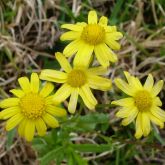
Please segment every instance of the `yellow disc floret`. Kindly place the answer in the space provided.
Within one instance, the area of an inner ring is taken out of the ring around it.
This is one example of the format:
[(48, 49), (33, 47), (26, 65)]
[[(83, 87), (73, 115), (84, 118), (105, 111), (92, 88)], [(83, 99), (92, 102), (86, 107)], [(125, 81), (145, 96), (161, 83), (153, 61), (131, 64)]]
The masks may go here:
[(97, 24), (87, 24), (89, 25), (85, 26), (82, 32), (81, 37), (82, 39), (90, 44), (95, 45), (100, 43), (104, 41), (105, 35), (105, 31), (103, 27)]
[(45, 111), (45, 103), (44, 98), (38, 95), (38, 94), (33, 93), (29, 93), (27, 94), (20, 99), (20, 105), (19, 103), (21, 110), (21, 111), (25, 117), (26, 116), (29, 119), (35, 119), (41, 117)]
[(138, 109), (138, 110), (143, 111), (149, 110), (152, 105), (152, 100), (151, 96), (149, 92), (145, 90), (140, 90), (142, 91), (138, 91), (135, 96), (134, 98), (135, 100), (135, 104)]
[(73, 69), (68, 75), (68, 80), (67, 81), (70, 86), (75, 87), (79, 87), (83, 86), (86, 82), (87, 77), (86, 76), (86, 75), (83, 70), (77, 69)]

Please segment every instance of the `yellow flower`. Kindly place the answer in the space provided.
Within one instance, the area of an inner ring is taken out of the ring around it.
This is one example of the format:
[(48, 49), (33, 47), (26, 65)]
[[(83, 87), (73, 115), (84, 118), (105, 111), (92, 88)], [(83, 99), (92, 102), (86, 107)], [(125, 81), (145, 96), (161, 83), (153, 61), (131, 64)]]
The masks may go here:
[(70, 44), (66, 46), (63, 52), (63, 54), (67, 57), (76, 54), (74, 61), (74, 63), (78, 65), (82, 63), (88, 65), (90, 59), (93, 52), (94, 50), (97, 59), (101, 65), (105, 67), (109, 66), (109, 62), (115, 62), (117, 61), (117, 57), (116, 55), (111, 49), (115, 50), (119, 50), (120, 48), (120, 44), (116, 41), (123, 37), (122, 33), (118, 32), (117, 31), (116, 26), (107, 26), (108, 21), (107, 17), (102, 16), (98, 23), (97, 14), (95, 11), (90, 11), (88, 15), (88, 24), (84, 22), (73, 24), (65, 24), (61, 26), (63, 28), (71, 30), (71, 31), (65, 33), (61, 36), (61, 40), (63, 41), (68, 40), (73, 40)]
[(102, 90), (104, 91), (110, 89), (111, 85), (111, 81), (108, 79), (98, 76), (104, 73), (105, 73), (106, 69), (102, 67), (98, 67), (90, 68), (82, 66), (77, 66), (77, 65), (72, 68), (68, 61), (67, 60), (60, 52), (56, 53), (56, 57), (62, 68), (63, 68), (64, 72), (48, 69), (42, 70), (40, 75), (40, 79), (54, 82), (63, 84), (57, 91), (54, 96), (54, 101), (58, 103), (63, 101), (71, 95), (68, 107), (68, 109), (70, 113), (74, 113), (76, 109), (78, 97), (78, 95), (80, 95), (84, 102), (86, 106), (90, 109), (94, 109), (96, 104), (97, 104), (97, 101), (92, 93), (90, 88)]
[(12, 129), (18, 125), (18, 132), (20, 136), (25, 137), (26, 141), (31, 141), (33, 138), (36, 129), (38, 133), (38, 135), (42, 136), (46, 134), (47, 126), (52, 127), (54, 128), (59, 126), (59, 124), (56, 118), (54, 117), (58, 117), (65, 116), (67, 112), (63, 109), (54, 105), (52, 100), (52, 96), (53, 95), (49, 96), (52, 91), (53, 91), (54, 87), (51, 83), (46, 83), (43, 88), (39, 91), (39, 78), (37, 74), (36, 73), (32, 73), (30, 83), (27, 77), (22, 77), (18, 79), (18, 81), (22, 89), (12, 89), (10, 92), (14, 94), (17, 97), (8, 98), (0, 102), (0, 107), (5, 109), (4, 110), (0, 112), (0, 118), (5, 120), (8, 119), (7, 123), (6, 124), (6, 130), (8, 131)]
[(125, 93), (130, 96), (130, 97), (122, 99), (115, 101), (112, 102), (112, 104), (118, 105), (122, 107), (116, 114), (117, 117), (123, 118), (122, 123), (125, 126), (129, 124), (136, 118), (136, 131), (135, 136), (138, 140), (142, 135), (147, 136), (150, 132), (151, 128), (150, 123), (150, 121), (158, 125), (162, 128), (164, 127), (165, 117), (165, 111), (162, 110), (159, 106), (163, 105), (158, 96), (158, 92), (159, 93), (163, 86), (163, 82), (162, 80), (158, 81), (154, 86), (154, 81), (152, 76), (153, 75), (149, 74), (143, 86), (142, 85), (138, 78), (131, 76), (128, 72), (124, 72), (125, 75), (127, 79), (128, 83), (118, 78), (115, 81), (116, 86), (122, 90)]

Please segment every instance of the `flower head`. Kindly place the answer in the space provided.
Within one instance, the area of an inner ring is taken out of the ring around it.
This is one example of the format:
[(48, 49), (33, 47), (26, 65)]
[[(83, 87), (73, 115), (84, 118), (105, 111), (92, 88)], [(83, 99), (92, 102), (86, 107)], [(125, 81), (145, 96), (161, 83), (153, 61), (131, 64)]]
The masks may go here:
[(123, 118), (122, 123), (125, 126), (129, 124), (136, 118), (136, 131), (135, 136), (138, 140), (142, 135), (147, 136), (150, 132), (151, 128), (150, 123), (150, 121), (158, 125), (162, 128), (164, 127), (165, 117), (165, 111), (162, 110), (159, 106), (163, 105), (158, 96), (158, 92), (159, 93), (163, 86), (163, 82), (162, 80), (158, 81), (154, 86), (154, 81), (152, 76), (153, 75), (149, 74), (144, 85), (142, 87), (142, 85), (138, 78), (131, 76), (128, 72), (124, 72), (125, 75), (127, 79), (128, 83), (118, 78), (115, 81), (116, 86), (122, 90), (125, 93), (130, 96), (130, 97), (111, 102), (113, 104), (121, 106), (121, 108), (116, 114), (117, 117)]
[(15, 97), (9, 98), (6, 99), (0, 102), (0, 107), (5, 109), (4, 110), (0, 112), (0, 118), (5, 120), (8, 119), (6, 125), (6, 130), (8, 131), (12, 129), (18, 125), (18, 131), (19, 135), (25, 137), (26, 141), (31, 141), (33, 138), (36, 129), (39, 135), (41, 136), (45, 135), (47, 128), (47, 126), (54, 128), (59, 126), (59, 124), (56, 118), (54, 117), (61, 117), (66, 115), (66, 111), (62, 108), (58, 107), (54, 105), (52, 100), (52, 96), (53, 95), (49, 96), (51, 92), (52, 92), (54, 88), (53, 84), (49, 83), (46, 83), (43, 88), (39, 91), (39, 78), (37, 74), (32, 72), (31, 77), (31, 81), (26, 77), (22, 77), (18, 79), (18, 81), (22, 89), (13, 89), (9, 91), (15, 95)]
[(70, 31), (65, 33), (61, 36), (61, 40), (65, 41), (66, 40), (72, 40), (72, 42), (68, 45), (66, 47), (63, 52), (66, 57), (68, 57), (76, 53), (75, 60), (74, 58), (74, 63), (80, 65), (78, 64), (83, 63), (84, 65), (89, 63), (91, 56), (94, 50), (97, 59), (101, 65), (105, 67), (109, 66), (109, 62), (115, 62), (117, 61), (117, 57), (111, 49), (115, 50), (119, 50), (120, 48), (120, 44), (116, 41), (123, 37), (122, 33), (118, 32), (117, 31), (116, 26), (107, 26), (108, 20), (106, 17), (102, 16), (98, 23), (97, 14), (95, 11), (90, 11), (88, 15), (88, 24), (84, 22), (80, 23), (72, 24), (66, 24), (62, 25), (62, 28), (68, 29), (72, 31)]
[(65, 72), (48, 69), (42, 70), (40, 76), (41, 79), (58, 83), (62, 83), (63, 85), (58, 89), (53, 98), (56, 103), (61, 102), (63, 101), (70, 96), (70, 100), (69, 102), (68, 109), (70, 113), (74, 113), (76, 109), (78, 97), (78, 95), (80, 95), (84, 102), (86, 106), (90, 109), (94, 109), (96, 104), (97, 104), (97, 101), (92, 93), (90, 88), (102, 90), (104, 91), (110, 89), (111, 85), (111, 81), (98, 75), (103, 74), (101, 73), (105, 73), (106, 69), (102, 67), (98, 67), (90, 68), (79, 65), (80, 66), (77, 65), (72, 68), (71, 66), (63, 54), (59, 53), (56, 53), (56, 58), (62, 67), (64, 71)]

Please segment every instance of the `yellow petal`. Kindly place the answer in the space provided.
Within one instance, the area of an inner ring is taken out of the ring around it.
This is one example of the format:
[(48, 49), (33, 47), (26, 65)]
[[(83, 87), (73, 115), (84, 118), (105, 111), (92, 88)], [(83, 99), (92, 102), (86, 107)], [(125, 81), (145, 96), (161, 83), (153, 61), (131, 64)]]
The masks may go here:
[(143, 88), (143, 87), (140, 81), (137, 77), (132, 77), (133, 81), (132, 81), (134, 84), (136, 88), (137, 89), (142, 90)]
[(74, 114), (76, 109), (78, 97), (78, 89), (76, 89), (72, 91), (74, 92), (71, 93), (71, 96), (69, 102), (68, 108), (69, 112), (73, 114), (73, 112)]
[(100, 66), (99, 67), (95, 67), (91, 68), (88, 69), (88, 73), (94, 75), (102, 75), (106, 73), (107, 72), (107, 68)]
[(43, 97), (47, 97), (54, 89), (54, 85), (52, 83), (46, 82), (46, 83), (42, 89), (41, 90), (39, 94)]
[(117, 27), (115, 26), (104, 26), (105, 32), (110, 34), (113, 33), (117, 32)]
[(135, 93), (134, 92), (133, 88), (132, 88), (124, 81), (118, 78), (117, 78), (113, 81), (115, 81), (115, 85), (125, 93), (128, 95), (133, 96), (134, 96)]
[(135, 136), (137, 139), (141, 138), (141, 137), (143, 134), (142, 127), (142, 123), (141, 112), (139, 112), (136, 120), (136, 131)]
[(105, 42), (111, 49), (116, 50), (120, 50), (121, 46), (119, 43), (112, 39), (110, 35), (106, 35)]
[(154, 81), (153, 76), (150, 74), (149, 74), (146, 80), (144, 85), (144, 89), (146, 89), (150, 91), (153, 87)]
[(116, 114), (117, 117), (122, 118), (128, 118), (128, 117), (133, 115), (133, 114), (137, 112), (137, 109), (133, 107), (124, 107), (120, 109)]
[(131, 97), (127, 97), (129, 98), (119, 99), (121, 100), (112, 101), (111, 104), (122, 106), (127, 107), (133, 107), (134, 105), (134, 99)]
[[(117, 60), (117, 57), (115, 53), (111, 51), (111, 49), (104, 43), (101, 44), (96, 46), (95, 45), (95, 50), (100, 52), (96, 52), (102, 55), (100, 55), (102, 58), (106, 58), (103, 60), (105, 61), (105, 59), (109, 61), (114, 62), (118, 61)], [(99, 55), (97, 55), (96, 54), (97, 59)]]
[(22, 137), (24, 137), (25, 132), (25, 128), (27, 120), (27, 119), (24, 118), (19, 124), (18, 129), (18, 134)]
[(124, 70), (124, 74), (129, 84), (130, 83), (131, 83), (132, 76), (131, 76), (129, 72), (125, 71)]
[(26, 123), (24, 133), (25, 139), (28, 141), (32, 141), (33, 137), (34, 137), (35, 129), (35, 121), (31, 120), (27, 120)]
[(155, 97), (153, 100), (153, 105), (160, 106), (162, 106), (162, 103), (159, 97)]
[(64, 68), (64, 71), (68, 73), (69, 72), (73, 69), (72, 68), (70, 64), (67, 59), (66, 59), (62, 53), (58, 52), (55, 54), (55, 56), (62, 68), (63, 70)]
[(61, 35), (60, 39), (61, 41), (70, 40), (75, 40), (80, 38), (81, 34), (81, 32), (69, 31), (70, 32), (66, 32)]
[(96, 105), (97, 104), (97, 100), (95, 98), (88, 85), (85, 85), (81, 87), (81, 90), (84, 95), (89, 101), (90, 102), (92, 103), (90, 104)]
[(6, 130), (9, 131), (15, 127), (20, 123), (23, 118), (23, 115), (21, 113), (17, 113), (17, 114), (9, 119), (6, 124)]
[(96, 105), (95, 103), (89, 101), (88, 97), (84, 94), (84, 93), (80, 88), (79, 92), (79, 96), (80, 95), (84, 103), (90, 110), (94, 110)]
[(108, 55), (109, 61), (114, 63), (115, 62), (119, 61), (118, 60), (118, 58), (116, 54), (110, 49), (109, 49), (107, 45), (105, 43), (105, 50)]
[(100, 45), (96, 45), (94, 49), (95, 54), (98, 61), (103, 67), (108, 67), (109, 65), (109, 60), (108, 55), (104, 48), (104, 44), (98, 44)]
[(53, 82), (62, 83), (66, 82), (67, 76), (67, 74), (63, 72), (49, 69), (46, 69), (42, 70), (40, 75), (40, 79), (49, 81)]
[[(116, 40), (114, 41), (121, 39), (123, 36), (124, 35), (120, 32), (116, 32), (116, 30), (110, 33), (106, 33), (106, 38), (108, 38), (112, 40)], [(115, 27), (115, 29), (116, 29), (116, 28)]]
[(63, 84), (57, 91), (54, 95), (53, 99), (55, 103), (60, 103), (70, 96), (72, 89), (68, 84)]
[(136, 107), (130, 111), (130, 115), (126, 118), (122, 120), (122, 125), (126, 126), (127, 125), (131, 123), (135, 118), (137, 116), (138, 112), (137, 108)]
[(106, 32), (109, 33), (113, 33), (117, 32), (117, 30), (116, 26), (106, 26), (104, 27)]
[(46, 113), (47, 114), (43, 115), (43, 119), (48, 126), (54, 128), (59, 127), (59, 123), (58, 123), (57, 119), (56, 119), (52, 116), (50, 114)]
[(164, 111), (160, 108), (156, 106), (153, 106), (150, 111), (151, 111), (152, 115), (153, 115), (157, 118), (163, 122), (165, 122), (165, 111)]
[(103, 26), (107, 25), (108, 21), (107, 17), (103, 16), (102, 16), (99, 21), (99, 25), (105, 25)]
[(35, 125), (39, 136), (44, 136), (46, 133), (47, 128), (45, 122), (44, 123), (43, 119), (39, 118), (40, 119), (35, 120)]
[(31, 91), (34, 93), (38, 93), (39, 89), (39, 78), (37, 73), (32, 73), (31, 76), (31, 82), (30, 83), (31, 87)]
[(164, 122), (163, 122), (159, 119), (150, 113), (148, 113), (150, 120), (157, 125), (161, 126), (160, 127), (160, 128), (164, 128)]
[(0, 102), (0, 107), (3, 108), (9, 108), (7, 107), (17, 106), (19, 103), (20, 99), (18, 98), (6, 98), (8, 99), (4, 99), (4, 100)]
[(112, 84), (111, 80), (107, 79), (108, 78), (103, 78), (98, 76), (94, 76), (90, 75), (88, 79), (89, 85), (91, 88), (105, 91), (110, 89), (112, 85)]
[(79, 48), (79, 49), (75, 57), (73, 62), (74, 64), (74, 66), (86, 66), (84, 67), (88, 66), (87, 67), (89, 66), (92, 55), (93, 49), (94, 51), (94, 46), (89, 44), (83, 43)]
[(152, 93), (154, 96), (158, 95), (162, 88), (163, 88), (163, 84), (164, 84), (163, 80), (158, 81), (154, 86), (153, 85)]
[(15, 115), (20, 112), (20, 108), (17, 106), (13, 107), (11, 107), (4, 110), (0, 112), (0, 118), (5, 120), (6, 119), (7, 119)]
[(135, 77), (130, 75), (129, 73), (125, 71), (124, 74), (127, 79), (128, 82), (130, 87), (132, 88), (132, 93), (134, 90), (134, 94), (137, 90), (143, 90), (143, 87), (141, 83), (138, 78)]
[(55, 106), (51, 105), (48, 105), (46, 111), (52, 115), (56, 117), (62, 117), (67, 115), (65, 114), (67, 114), (65, 109)]
[(143, 111), (141, 115), (142, 123), (142, 128), (143, 134), (144, 136), (148, 136), (148, 134), (149, 134), (151, 129), (150, 126), (150, 119), (148, 113), (144, 112)]
[(121, 49), (121, 45), (117, 42), (111, 39), (111, 40), (106, 39), (108, 40), (105, 41), (106, 43), (111, 49), (116, 50), (120, 50)]
[(46, 106), (53, 104), (54, 104), (53, 97), (53, 95), (51, 95), (45, 98), (45, 105), (48, 105)]
[(78, 40), (73, 41), (69, 44), (67, 45), (63, 51), (63, 54), (67, 57), (69, 57), (75, 54), (78, 50), (81, 45), (81, 43), (82, 43), (80, 39), (76, 39)]
[(86, 25), (86, 23), (82, 22), (84, 23), (70, 24), (64, 24), (60, 27), (63, 28), (68, 29), (74, 31), (79, 32), (83, 30), (83, 29)]
[(122, 106), (129, 107), (133, 107), (134, 105), (134, 99), (131, 97), (127, 98), (121, 99), (114, 101), (112, 101), (111, 104)]
[(27, 93), (31, 92), (30, 83), (28, 78), (26, 77), (22, 77), (18, 79), (18, 81), (21, 87), (25, 93)]
[(88, 24), (97, 24), (97, 13), (94, 11), (90, 11), (88, 14)]
[(11, 93), (20, 98), (24, 96), (25, 94), (22, 90), (18, 89), (14, 89), (10, 90)]

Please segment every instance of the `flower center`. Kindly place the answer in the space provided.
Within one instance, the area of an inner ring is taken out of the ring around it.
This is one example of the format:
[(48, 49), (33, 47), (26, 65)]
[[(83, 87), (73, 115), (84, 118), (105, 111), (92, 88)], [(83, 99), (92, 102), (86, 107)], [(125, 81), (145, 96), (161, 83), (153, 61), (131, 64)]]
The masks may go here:
[(45, 111), (45, 103), (44, 98), (38, 95), (38, 94), (33, 93), (29, 93), (27, 94), (23, 97), (20, 100), (20, 107), (23, 114), (25, 116), (30, 119), (35, 119), (41, 117)]
[(105, 32), (104, 28), (97, 24), (87, 24), (89, 25), (85, 26), (82, 32), (81, 37), (82, 39), (90, 44), (95, 45), (100, 43), (103, 42), (103, 41), (105, 37)]
[(79, 69), (75, 69), (71, 71), (68, 75), (68, 81), (67, 81), (69, 85), (71, 85), (73, 87), (80, 87), (86, 83), (87, 78), (85, 73), (83, 73), (85, 72)]
[(134, 98), (135, 100), (135, 105), (137, 106), (138, 110), (143, 111), (149, 110), (152, 104), (152, 100), (151, 96), (149, 92), (145, 90), (144, 90), (137, 92)]

